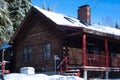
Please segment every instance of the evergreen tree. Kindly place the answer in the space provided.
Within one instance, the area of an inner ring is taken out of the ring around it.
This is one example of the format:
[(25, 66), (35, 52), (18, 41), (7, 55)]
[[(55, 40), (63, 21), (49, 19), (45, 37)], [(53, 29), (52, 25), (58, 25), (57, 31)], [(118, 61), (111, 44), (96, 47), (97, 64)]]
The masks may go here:
[(0, 0), (0, 41), (4, 42), (9, 40), (13, 32), (12, 23), (10, 19), (9, 18), (8, 4), (3, 0)]
[(51, 8), (49, 7), (46, 9), (49, 11), (51, 11)]
[(115, 28), (120, 29), (118, 23), (116, 21)]
[(44, 3), (43, 2), (42, 9), (46, 10), (46, 4)]
[(14, 32), (18, 27), (18, 26), (21, 22), (23, 19), (25, 15), (28, 11), (31, 6), (30, 5), (31, 0), (6, 0), (6, 3), (7, 1), (9, 5), (10, 17), (10, 18), (13, 24), (13, 26)]
[(9, 40), (11, 36), (13, 33), (13, 28), (15, 32), (15, 30), (16, 30), (19, 24), (20, 24), (23, 19), (25, 15), (28, 11), (31, 6), (30, 5), (31, 0), (0, 0), (0, 39), (1, 41), (5, 41)]

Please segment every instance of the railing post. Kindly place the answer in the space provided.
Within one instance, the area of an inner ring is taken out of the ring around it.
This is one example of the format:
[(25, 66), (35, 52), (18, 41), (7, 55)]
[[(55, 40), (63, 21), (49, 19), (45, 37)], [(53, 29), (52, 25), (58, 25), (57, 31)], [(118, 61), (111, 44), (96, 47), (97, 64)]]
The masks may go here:
[(5, 60), (4, 59), (5, 49), (3, 49), (2, 52), (2, 74), (4, 74), (5, 68)]
[(66, 70), (68, 70), (68, 58), (67, 56), (65, 62), (66, 60)]
[(65, 64), (65, 69), (68, 70), (68, 57), (65, 57), (62, 61), (57, 67), (57, 69), (60, 68), (60, 76), (62, 73), (62, 66), (64, 62)]
[(60, 75), (62, 75), (62, 65), (60, 65)]
[(2, 62), (2, 74), (4, 74), (5, 68), (5, 62)]

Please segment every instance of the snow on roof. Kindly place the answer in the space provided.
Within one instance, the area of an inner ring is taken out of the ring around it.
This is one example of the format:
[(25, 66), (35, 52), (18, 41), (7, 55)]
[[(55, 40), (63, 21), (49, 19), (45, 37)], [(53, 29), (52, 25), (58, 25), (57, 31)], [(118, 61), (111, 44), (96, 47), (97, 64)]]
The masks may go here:
[(61, 25), (73, 26), (80, 27), (81, 26), (83, 27), (86, 26), (81, 23), (80, 22), (79, 20), (65, 15), (56, 13), (51, 11), (47, 11), (36, 6), (33, 6), (47, 17), (56, 23), (56, 24)]
[(80, 22), (81, 21), (75, 18), (70, 17), (65, 15), (53, 12), (44, 10), (36, 6), (32, 6), (35, 8), (39, 11), (44, 15), (50, 19), (54, 22), (59, 25), (72, 26), (77, 27), (81, 27), (93, 30), (101, 32), (115, 35), (120, 36), (120, 30), (115, 28), (113, 28), (109, 26), (105, 26), (97, 24), (87, 25), (84, 24)]
[(91, 24), (93, 25), (88, 27), (94, 30), (106, 33), (110, 34), (114, 34), (115, 35), (120, 36), (120, 30), (116, 28), (113, 28), (109, 26), (104, 26), (97, 24)]

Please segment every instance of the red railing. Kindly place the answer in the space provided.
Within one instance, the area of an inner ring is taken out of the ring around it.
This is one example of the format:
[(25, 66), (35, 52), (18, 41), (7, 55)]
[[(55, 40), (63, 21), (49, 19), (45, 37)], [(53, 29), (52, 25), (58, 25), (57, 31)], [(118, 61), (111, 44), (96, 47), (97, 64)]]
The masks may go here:
[(65, 57), (60, 63), (57, 67), (57, 69), (60, 69), (60, 75), (62, 74), (63, 68), (62, 70), (62, 66), (65, 62), (65, 70), (68, 70), (68, 57)]
[[(106, 66), (106, 56), (105, 55), (91, 54), (87, 54), (87, 66), (91, 66), (104, 67)], [(109, 63), (108, 67), (116, 67), (120, 68), (120, 54), (118, 54), (114, 55), (112, 57), (112, 55), (108, 57), (108, 63)]]
[(109, 64), (111, 65), (108, 66), (112, 67), (116, 67), (120, 68), (120, 54), (116, 54), (116, 55), (111, 56), (109, 60)]
[(106, 56), (104, 55), (92, 54), (87, 54), (87, 66), (91, 66), (104, 67), (106, 66)]

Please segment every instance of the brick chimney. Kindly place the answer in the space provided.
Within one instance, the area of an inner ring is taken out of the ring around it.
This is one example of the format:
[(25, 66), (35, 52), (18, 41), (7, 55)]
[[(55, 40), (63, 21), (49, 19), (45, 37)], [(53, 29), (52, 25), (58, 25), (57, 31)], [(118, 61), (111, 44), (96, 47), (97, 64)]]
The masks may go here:
[(84, 6), (80, 6), (78, 10), (78, 19), (81, 21), (90, 25), (91, 24), (91, 20), (90, 9), (89, 5), (82, 5)]

